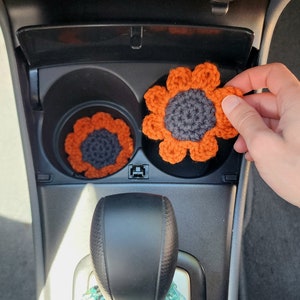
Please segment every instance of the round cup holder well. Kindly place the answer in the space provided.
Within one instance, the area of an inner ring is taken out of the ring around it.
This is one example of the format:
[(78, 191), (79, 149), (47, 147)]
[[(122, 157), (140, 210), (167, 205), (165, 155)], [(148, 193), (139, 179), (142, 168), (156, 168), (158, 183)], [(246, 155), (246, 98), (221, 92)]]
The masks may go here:
[[(65, 145), (67, 136), (74, 132), (74, 126), (78, 120), (85, 118), (92, 119), (94, 115), (101, 113), (110, 116), (112, 123), (119, 119), (125, 128), (129, 128), (132, 150), (128, 162), (133, 155), (140, 143), (140, 131), (137, 124), (140, 124), (141, 117), (139, 104), (134, 94), (128, 86), (119, 78), (105, 70), (93, 68), (83, 68), (69, 73), (58, 79), (51, 87), (45, 96), (44, 103), (44, 118), (42, 126), (42, 140), (43, 148), (48, 159), (53, 166), (66, 175), (82, 179), (99, 178), (105, 177), (114, 173), (124, 167), (127, 163), (123, 158), (122, 163), (117, 164), (122, 167), (117, 169), (113, 168), (105, 176), (87, 177), (84, 171), (73, 170), (74, 165), (71, 166), (69, 159), (70, 155), (66, 152)], [(105, 138), (113, 141), (114, 145), (118, 144), (120, 154), (123, 149), (113, 136), (119, 137), (118, 133), (112, 135), (108, 130), (101, 128), (101, 135), (105, 130)], [(103, 167), (98, 164), (99, 169)], [(90, 139), (88, 144), (91, 144)]]
[[(236, 138), (226, 139), (216, 138), (218, 146), (218, 150), (215, 156), (204, 162), (199, 162), (192, 160), (189, 154), (189, 150), (187, 151), (187, 155), (182, 161), (173, 164), (163, 160), (159, 153), (159, 145), (161, 142), (161, 140), (155, 140), (151, 139), (144, 135), (143, 134), (142, 143), (142, 147), (146, 156), (152, 164), (165, 173), (174, 176), (182, 178), (193, 178), (202, 177), (207, 175), (215, 171), (222, 166), (232, 152), (233, 145)], [(158, 81), (153, 84), (153, 86), (166, 86), (168, 75), (166, 75), (161, 77)], [(146, 105), (144, 100), (142, 111), (143, 111), (143, 117), (151, 114)]]

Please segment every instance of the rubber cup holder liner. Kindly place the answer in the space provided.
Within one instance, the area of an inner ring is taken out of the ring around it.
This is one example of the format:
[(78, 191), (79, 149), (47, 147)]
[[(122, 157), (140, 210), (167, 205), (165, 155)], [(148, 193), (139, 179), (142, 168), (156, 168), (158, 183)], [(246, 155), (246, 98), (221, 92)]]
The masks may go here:
[(77, 106), (63, 117), (55, 132), (54, 141), (57, 150), (56, 155), (58, 160), (66, 171), (74, 176), (90, 179), (102, 178), (115, 173), (124, 167), (133, 155), (135, 146), (135, 136), (134, 131), (130, 117), (125, 115), (117, 106), (110, 103), (104, 103), (103, 101), (98, 103), (92, 102)]

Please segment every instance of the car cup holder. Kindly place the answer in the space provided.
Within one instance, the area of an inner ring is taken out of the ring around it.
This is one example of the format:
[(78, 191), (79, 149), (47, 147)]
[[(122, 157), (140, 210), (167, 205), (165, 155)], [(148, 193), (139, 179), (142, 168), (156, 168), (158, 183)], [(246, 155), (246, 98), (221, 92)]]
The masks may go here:
[(237, 133), (223, 113), (220, 102), (229, 94), (243, 95), (241, 91), (232, 87), (220, 87), (220, 73), (215, 65), (207, 62), (196, 66), (194, 70), (184, 67), (173, 68), (168, 75), (161, 78), (145, 94), (144, 117), (142, 128), (144, 134), (142, 143), (146, 156), (155, 166), (164, 172), (174, 176), (185, 178), (193, 178), (205, 176), (219, 168), (225, 161), (232, 151), (232, 147)]
[(133, 156), (139, 144), (140, 132), (137, 125), (140, 117), (140, 108), (135, 96), (129, 87), (118, 77), (105, 70), (93, 68), (84, 68), (66, 74), (58, 79), (50, 88), (44, 98), (44, 119), (42, 127), (42, 140), (44, 150), (51, 164), (66, 175), (81, 179), (96, 179), (103, 178), (115, 173), (125, 167)]
[[(144, 94), (145, 102), (140, 103), (133, 92), (134, 88), (129, 87), (122, 79), (115, 74), (105, 69), (94, 67), (84, 67), (70, 71), (61, 76), (52, 84), (45, 94), (43, 101), (44, 117), (41, 131), (43, 148), (48, 159), (53, 166), (64, 174), (75, 178), (86, 179), (100, 179), (116, 173), (128, 164), (137, 151), (143, 151), (147, 160), (145, 164), (151, 163), (161, 171), (169, 175), (182, 178), (195, 178), (207, 175), (218, 169), (230, 155), (235, 138), (237, 133), (225, 116), (221, 108), (221, 101), (226, 95), (233, 94), (242, 95), (238, 89), (231, 87), (220, 87), (220, 73), (216, 66), (210, 63), (203, 63), (196, 66), (193, 71), (185, 67), (179, 67), (172, 69), (168, 75), (161, 78), (151, 87)], [(185, 122), (190, 122), (191, 130), (186, 127)], [(104, 149), (102, 154), (96, 152), (100, 149)], [(169, 138), (171, 131), (173, 138)]]

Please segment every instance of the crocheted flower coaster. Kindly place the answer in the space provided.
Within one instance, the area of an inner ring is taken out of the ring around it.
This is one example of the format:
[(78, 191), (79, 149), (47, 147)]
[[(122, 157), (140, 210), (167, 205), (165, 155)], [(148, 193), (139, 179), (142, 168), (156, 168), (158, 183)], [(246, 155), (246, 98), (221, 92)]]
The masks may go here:
[(224, 114), (220, 104), (227, 95), (234, 94), (242, 97), (242, 93), (239, 89), (232, 87), (217, 88), (220, 84), (220, 74), (216, 66), (207, 62), (202, 64), (197, 65), (193, 71), (185, 67), (179, 67), (170, 71), (166, 83), (166, 87), (155, 85), (146, 92), (144, 96), (147, 108), (151, 112), (143, 119), (142, 129), (143, 133), (150, 139), (155, 140), (162, 140), (159, 145), (159, 154), (164, 161), (174, 164), (181, 162), (186, 156), (188, 151), (192, 160), (199, 162), (204, 162), (215, 156), (218, 150), (218, 144), (216, 138), (230, 139), (234, 137), (238, 134)]
[(102, 178), (119, 170), (126, 165), (133, 152), (134, 146), (133, 140), (130, 136), (130, 129), (126, 123), (121, 119), (114, 119), (109, 113), (99, 112), (90, 117), (84, 117), (77, 120), (73, 127), (73, 132), (68, 134), (65, 140), (65, 152), (69, 155), (68, 160), (74, 170), (79, 173), (84, 172), (84, 175), (88, 178)]

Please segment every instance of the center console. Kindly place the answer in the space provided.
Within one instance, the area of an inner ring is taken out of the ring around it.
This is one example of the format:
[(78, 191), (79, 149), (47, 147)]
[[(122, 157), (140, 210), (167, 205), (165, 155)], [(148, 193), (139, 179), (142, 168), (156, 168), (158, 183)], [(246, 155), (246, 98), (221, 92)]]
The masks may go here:
[[(0, 2), (2, 26), (10, 54), (11, 66), (24, 146), (31, 197), (37, 268), (37, 299), (81, 299), (86, 291), (97, 285), (90, 256), (90, 230), (94, 211), (100, 199), (113, 195), (136, 193), (158, 195), (168, 198), (174, 210), (178, 231), (178, 258), (174, 281), (184, 299), (237, 299), (242, 228), (247, 186), (249, 164), (232, 149), (235, 139), (218, 139), (218, 151), (216, 156), (204, 162), (196, 162), (187, 157), (179, 163), (171, 164), (159, 157), (159, 143), (148, 138), (142, 133), (142, 124), (147, 112), (144, 96), (147, 90), (156, 85), (164, 86), (170, 70), (182, 66), (192, 69), (199, 64), (209, 61), (217, 66), (221, 76), (221, 86), (242, 70), (265, 62), (274, 24), (288, 1), (259, 0), (213, 1), (140, 1), (134, 4), (129, 1), (50, 1), (8, 1)], [(90, 119), (99, 112), (109, 114), (114, 119), (121, 119), (127, 124), (132, 142), (132, 150), (120, 168), (97, 178), (89, 178), (81, 171), (74, 170), (66, 152), (66, 139), (73, 130), (76, 120), (86, 117)]]

